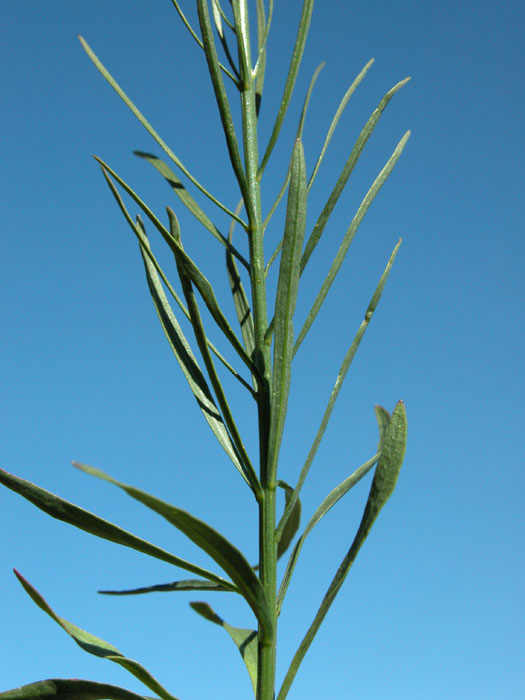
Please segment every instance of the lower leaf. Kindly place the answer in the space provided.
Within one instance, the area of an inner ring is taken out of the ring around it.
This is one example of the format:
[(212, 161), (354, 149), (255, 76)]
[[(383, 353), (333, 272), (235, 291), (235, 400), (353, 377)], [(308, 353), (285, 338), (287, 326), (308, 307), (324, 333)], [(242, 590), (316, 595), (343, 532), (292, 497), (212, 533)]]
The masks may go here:
[(145, 696), (139, 695), (117, 686), (78, 679), (49, 679), (32, 683), (0, 693), (0, 700), (152, 700)]

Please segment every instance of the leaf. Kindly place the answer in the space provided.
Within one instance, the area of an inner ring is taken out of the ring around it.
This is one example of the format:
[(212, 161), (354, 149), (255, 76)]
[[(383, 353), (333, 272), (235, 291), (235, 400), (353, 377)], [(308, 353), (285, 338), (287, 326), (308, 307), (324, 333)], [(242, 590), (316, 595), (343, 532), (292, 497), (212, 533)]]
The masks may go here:
[[(277, 560), (286, 552), (297, 532), (300, 526), (301, 514), (301, 501), (297, 498), (294, 504), (289, 518), (288, 519), (278, 542), (277, 555)], [(282, 480), (278, 480), (276, 485), (285, 490), (285, 507), (289, 504), (293, 495), (294, 491), (292, 487)]]
[(28, 684), (8, 691), (0, 692), (0, 700), (153, 700), (113, 685), (78, 679), (49, 679)]
[(91, 60), (99, 71), (140, 122), (169, 157), (197, 188), (216, 205), (230, 216), (236, 218), (234, 214), (200, 184), (198, 180), (194, 178), (180, 160), (158, 134), (120, 87), (83, 38), (79, 34), (79, 39), (84, 49)]
[(226, 586), (232, 590), (237, 590), (230, 582), (213, 573), (173, 555), (166, 551), (81, 508), (30, 482), (19, 478), (0, 469), (0, 482), (32, 503), (41, 510), (47, 513), (52, 517), (70, 524), (93, 535), (133, 549), (181, 568), (207, 579)]
[[(144, 253), (152, 264), (168, 290), (185, 316), (190, 320), (190, 315), (180, 298), (173, 288), (156, 259), (151, 250), (142, 219), (137, 214), (136, 222), (134, 222), (124, 204), (123, 200), (105, 168), (101, 167), (102, 172), (107, 183), (117, 203), (130, 227), (141, 245), (141, 252)], [(244, 387), (253, 394), (253, 390), (250, 386), (238, 372), (231, 365), (211, 342), (207, 342), (212, 351), (223, 364)], [(150, 215), (156, 219), (151, 211)], [(157, 224), (163, 228), (160, 222)], [(164, 232), (169, 236), (168, 231)]]
[(394, 86), (384, 97), (363, 128), (332, 191), (325, 206), (322, 211), (306, 244), (301, 263), (301, 273), (303, 272), (315, 247), (319, 241), (328, 220), (365, 146), (388, 103), (400, 88), (408, 82), (411, 78), (407, 78)]
[[(301, 550), (305, 540), (308, 535), (315, 526), (334, 505), (370, 471), (377, 462), (380, 456), (379, 452), (358, 468), (348, 477), (330, 492), (317, 509), (307, 525), (303, 533), (294, 548), (290, 557), (282, 580), (277, 599), (277, 609), (279, 614), (296, 564)], [(286, 528), (290, 521), (291, 517), (286, 524)]]
[(238, 146), (236, 133), (227, 95), (222, 78), (209, 15), (207, 0), (197, 0), (197, 8), (203, 43), (204, 50), (220, 116), (232, 167), (238, 182), (241, 192), (246, 202), (246, 177)]
[(316, 615), (310, 627), (302, 641), (291, 663), (276, 700), (284, 700), (300, 665), (306, 653), (347, 575), (359, 551), (370, 531), (379, 513), (394, 490), (405, 454), (407, 425), (405, 408), (403, 402), (399, 401), (394, 409), (389, 426), (385, 433), (384, 444), (376, 469), (361, 522), (352, 544), (331, 583)]
[(311, 188), (323, 159), (334, 132), (345, 108), (349, 100), (375, 60), (371, 59), (364, 67), (355, 79), (343, 97), (329, 128), (327, 135), (320, 154), (318, 158), (308, 184), (308, 191)]
[(378, 451), (379, 453), (382, 449), (387, 430), (390, 423), (391, 417), (390, 413), (386, 409), (379, 405), (376, 405), (374, 408), (379, 430), (379, 436)]
[(379, 191), (390, 175), (402, 152), (410, 135), (410, 131), (407, 131), (382, 170), (377, 177), (362, 201), (345, 235), (335, 258), (325, 279), (295, 343), (294, 350), (294, 355), (304, 339), (317, 315), (342, 264), (347, 252), (361, 222)]
[(225, 592), (230, 590), (222, 585), (199, 579), (191, 579), (178, 581), (165, 584), (158, 584), (146, 587), (142, 587), (133, 589), (117, 590), (99, 590), (97, 593), (107, 595), (128, 595), (143, 594), (153, 592), (193, 591), (210, 591)]
[(138, 489), (120, 482), (97, 468), (75, 462), (74, 466), (85, 472), (115, 485), (122, 489), (130, 496), (160, 515), (182, 532), (199, 547), (216, 561), (231, 578), (252, 609), (265, 632), (271, 636), (272, 625), (265, 594), (262, 585), (248, 562), (239, 550), (218, 532), (205, 523), (185, 511), (163, 501)]
[(154, 266), (141, 248), (149, 288), (160, 322), (174, 354), (205, 418), (220, 444), (239, 472), (248, 483), (240, 458), (213, 398), (205, 378), (169, 304)]
[[(277, 540), (281, 535), (282, 531), (305, 481), (327, 427), (338, 396), (352, 362), (356, 354), (362, 339), (369, 325), (378, 304), (401, 243), (400, 239), (393, 251), (369, 303), (362, 322), (343, 360), (319, 427), (305, 462), (301, 470), (299, 478), (292, 497), (279, 524), (276, 533)], [(382, 422), (378, 424), (381, 432)], [(383, 415), (381, 421), (385, 420)]]
[(258, 178), (261, 178), (277, 140), (290, 102), (302, 57), (309, 29), (313, 7), (313, 0), (304, 0), (297, 36), (284, 89), (275, 123), (267, 146), (259, 168)]
[[(242, 473), (257, 498), (260, 494), (260, 484), (240, 435), (221, 383), (216, 371), (209, 349), (209, 344), (191, 282), (187, 276), (183, 267), (177, 260), (177, 269), (182, 287), (186, 300), (195, 337), (209, 376), (214, 391), (222, 413), (223, 418), (240, 460), (242, 467)], [(182, 248), (179, 225), (176, 217), (172, 211), (168, 210), (170, 221), (170, 232), (175, 242)]]
[(143, 666), (136, 661), (123, 656), (120, 651), (110, 644), (57, 615), (38, 592), (20, 573), (15, 570), (16, 575), (25, 590), (35, 603), (39, 607), (45, 612), (60, 626), (64, 629), (83, 650), (93, 655), (113, 661), (126, 669), (160, 697), (166, 700), (176, 700)]
[(257, 686), (258, 635), (255, 630), (234, 627), (225, 622), (222, 618), (218, 616), (208, 604), (204, 602), (192, 602), (190, 605), (192, 609), (207, 620), (224, 628), (228, 633), (237, 647), (242, 657), (250, 676), (255, 695)]
[[(177, 261), (183, 266), (186, 273), (198, 290), (212, 316), (217, 324), (229, 341), (234, 349), (252, 373), (257, 371), (231, 327), (223, 313), (218, 303), (212, 286), (193, 261), (151, 210), (123, 179), (104, 162), (95, 155), (96, 159), (102, 166), (123, 188), (141, 208), (163, 237), (176, 257)], [(167, 206), (168, 215), (173, 214), (172, 210)]]
[(238, 269), (232, 254), (227, 250), (226, 257), (226, 264), (229, 281), (235, 308), (243, 339), (246, 352), (249, 357), (253, 360), (255, 347), (255, 333), (252, 313), (247, 296), (244, 289)]
[[(183, 13), (181, 9), (177, 0), (172, 0), (172, 2), (182, 20), (189, 32), (201, 49), (205, 49), (204, 48), (202, 41), (198, 36)], [(231, 74), (229, 70), (221, 63), (218, 63), (222, 71), (232, 79), (232, 80), (236, 85), (237, 81), (235, 76)]]
[(306, 172), (302, 142), (298, 139), (295, 145), (292, 157), (291, 175), (281, 261), (277, 287), (274, 318), (274, 351), (270, 433), (268, 449), (269, 474), (272, 479), (275, 471), (283, 432), (287, 408), (289, 388), (291, 379), (291, 366), (293, 347), (293, 317), (297, 300), (300, 271), (299, 269), (306, 221)]
[(249, 263), (224, 235), (223, 235), (189, 193), (181, 181), (170, 167), (162, 160), (155, 155), (139, 151), (134, 151), (135, 155), (147, 161), (162, 175), (185, 206), (208, 231), (227, 248), (227, 250), (241, 262), (248, 271), (249, 269)]
[[(326, 63), (322, 62), (317, 68), (313, 75), (304, 101), (296, 133), (296, 139), (301, 139), (302, 137), (305, 121), (312, 92), (320, 72)], [(263, 231), (265, 231), (288, 186), (291, 174), (292, 159), (291, 158), (286, 177), (273, 205), (272, 206), (263, 223)], [(282, 238), (277, 247), (271, 256), (265, 268), (265, 274), (266, 276), (282, 247), (283, 241)]]

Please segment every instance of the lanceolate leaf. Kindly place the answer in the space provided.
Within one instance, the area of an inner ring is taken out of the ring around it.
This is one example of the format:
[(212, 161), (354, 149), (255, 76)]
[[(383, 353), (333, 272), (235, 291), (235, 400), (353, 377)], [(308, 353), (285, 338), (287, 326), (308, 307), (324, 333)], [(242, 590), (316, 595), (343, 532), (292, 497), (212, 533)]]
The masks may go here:
[[(179, 296), (170, 283), (152, 252), (147, 237), (144, 225), (141, 218), (138, 214), (134, 222), (124, 204), (123, 200), (105, 168), (103, 166), (101, 169), (106, 181), (126, 220), (141, 245), (141, 251), (149, 260), (152, 264), (168, 290), (185, 316), (190, 320), (190, 315)], [(224, 357), (212, 343), (208, 340), (208, 344), (211, 350), (224, 365), (249, 391), (253, 393), (252, 388)]]
[(186, 580), (177, 581), (165, 584), (160, 584), (132, 589), (118, 590), (99, 590), (97, 593), (107, 595), (130, 595), (143, 594), (153, 592), (193, 591), (203, 591), (232, 592), (222, 585), (199, 579), (190, 579)]
[(154, 266), (141, 248), (148, 284), (160, 322), (177, 360), (205, 418), (217, 439), (237, 469), (248, 483), (241, 461), (213, 398), (205, 378), (169, 304)]
[(330, 126), (320, 154), (316, 163), (308, 184), (308, 191), (311, 188), (323, 159), (334, 132), (345, 108), (350, 98), (353, 94), (358, 86), (365, 76), (375, 59), (371, 59), (364, 67), (353, 82), (343, 97)]
[[(242, 465), (242, 471), (254, 494), (258, 495), (260, 491), (260, 484), (234, 420), (231, 410), (216, 370), (208, 347), (209, 343), (202, 321), (198, 305), (191, 282), (187, 276), (183, 268), (177, 260), (177, 268), (183, 291), (187, 302), (194, 334), (206, 368), (225, 423)], [(179, 225), (177, 219), (172, 211), (168, 210), (170, 221), (170, 232), (177, 243), (182, 248)]]
[(299, 270), (306, 220), (306, 172), (302, 142), (298, 139), (294, 147), (282, 254), (276, 296), (274, 320), (274, 351), (270, 433), (268, 453), (269, 474), (274, 475), (285, 422), (291, 374), (291, 366), (294, 336), (293, 331), (293, 317), (297, 300), (300, 271)]
[[(301, 502), (298, 497), (295, 502), (290, 515), (282, 532), (282, 534), (278, 542), (277, 555), (278, 559), (286, 552), (297, 532), (300, 526), (301, 514)], [(285, 490), (285, 507), (289, 504), (293, 495), (294, 491), (292, 487), (282, 480), (278, 480), (276, 485)]]
[(384, 442), (389, 424), (390, 424), (391, 416), (389, 412), (386, 409), (379, 405), (376, 405), (374, 408), (379, 431), (378, 452), (381, 452)]
[[(204, 48), (202, 41), (198, 36), (183, 13), (177, 0), (172, 0), (172, 2), (182, 20), (189, 32), (201, 49), (205, 49)], [(221, 63), (219, 63), (220, 68), (222, 69), (224, 73), (230, 77), (235, 84), (237, 83), (236, 77), (232, 75), (228, 69)]]
[(365, 146), (387, 105), (397, 91), (411, 79), (407, 78), (394, 86), (384, 97), (363, 128), (354, 146), (331, 194), (317, 221), (311, 234), (306, 244), (301, 263), (301, 274), (307, 263), (323, 232), (329, 218), (358, 160)]
[(254, 692), (256, 694), (257, 682), (258, 635), (255, 630), (234, 627), (225, 622), (220, 616), (218, 616), (208, 604), (204, 602), (193, 602), (189, 604), (197, 613), (209, 621), (222, 627), (227, 631), (237, 647), (242, 657), (250, 676)]
[(84, 464), (75, 463), (73, 464), (83, 471), (115, 485), (124, 490), (127, 494), (145, 505), (162, 516), (183, 533), (217, 562), (231, 578), (252, 609), (265, 632), (269, 633), (272, 627), (266, 599), (262, 585), (252, 568), (239, 550), (218, 532), (205, 523), (183, 510), (176, 507), (138, 489), (120, 482), (98, 469)]
[(403, 402), (399, 401), (395, 408), (385, 434), (384, 443), (360, 525), (352, 544), (331, 583), (311, 626), (302, 641), (291, 663), (278, 696), (276, 700), (284, 700), (300, 665), (309, 647), (347, 575), (361, 547), (369, 533), (379, 513), (394, 490), (404, 457), (406, 446), (406, 435), (407, 429), (406, 414)]
[(259, 168), (259, 178), (261, 178), (270, 156), (277, 141), (290, 101), (295, 84), (305, 45), (309, 29), (313, 7), (313, 0), (304, 0), (297, 36), (283, 93), (279, 109), (273, 129), (265, 152)]
[(75, 679), (48, 679), (29, 684), (4, 692), (0, 692), (0, 700), (152, 700), (152, 699), (112, 685), (85, 680)]
[[(229, 249), (226, 253), (226, 264), (229, 281), (235, 308), (243, 339), (245, 349), (250, 359), (254, 360), (255, 340), (255, 334), (253, 318), (250, 305), (234, 258)], [(233, 237), (234, 223), (232, 221), (229, 234), (229, 241), (231, 242)]]
[(208, 7), (208, 0), (197, 0), (197, 7), (205, 54), (224, 133), (232, 167), (238, 182), (242, 195), (246, 196), (246, 179), (238, 145), (235, 129), (227, 95), (222, 78), (213, 35), (213, 31), (211, 26)]
[(33, 601), (70, 635), (77, 644), (85, 651), (96, 656), (108, 659), (122, 666), (164, 700), (176, 700), (143, 666), (136, 661), (125, 657), (120, 651), (110, 644), (60, 617), (56, 614), (33, 586), (19, 573), (15, 569), (15, 574), (26, 591)]
[(190, 173), (169, 147), (157, 133), (121, 88), (97, 57), (84, 39), (79, 35), (80, 41), (84, 49), (96, 67), (107, 81), (113, 88), (135, 116), (169, 157), (194, 185), (204, 194), (220, 208), (233, 218), (237, 218), (234, 214), (202, 186)]
[(377, 194), (390, 175), (402, 152), (410, 135), (410, 131), (407, 131), (397, 146), (392, 155), (372, 185), (362, 201), (348, 229), (317, 297), (300, 332), (294, 347), (294, 355), (304, 339), (317, 315), (341, 266), (359, 226)]
[[(303, 485), (327, 427), (338, 396), (352, 362), (356, 354), (362, 339), (369, 325), (379, 301), (401, 243), (400, 239), (393, 251), (369, 303), (362, 322), (343, 360), (319, 427), (305, 462), (301, 470), (299, 478), (293, 494), (277, 529), (276, 534), (277, 540), (280, 537), (287, 520)], [(380, 438), (384, 428), (383, 424), (386, 420), (385, 415), (377, 416), (380, 430)]]
[[(288, 562), (279, 591), (277, 602), (277, 606), (278, 612), (280, 612), (298, 557), (307, 536), (324, 515), (354, 486), (369, 472), (378, 461), (380, 454), (378, 453), (358, 468), (340, 484), (330, 492), (315, 512), (293, 550)], [(283, 532), (283, 536), (286, 529)]]
[[(253, 373), (257, 371), (224, 315), (218, 303), (212, 286), (193, 261), (175, 240), (167, 229), (144, 202), (120, 176), (99, 158), (95, 156), (95, 158), (102, 166), (123, 188), (141, 208), (160, 233), (171, 249), (179, 263), (183, 265), (186, 273), (198, 290), (213, 318), (240, 357)], [(172, 210), (168, 207), (168, 214)]]
[(189, 193), (181, 181), (170, 167), (162, 160), (155, 155), (139, 151), (134, 151), (134, 154), (150, 163), (166, 180), (171, 187), (173, 191), (180, 199), (187, 208), (204, 227), (218, 240), (249, 270), (249, 263), (218, 229)]
[(93, 514), (47, 491), (28, 481), (19, 478), (0, 469), (0, 482), (13, 491), (19, 494), (52, 517), (70, 524), (93, 535), (133, 549), (184, 569), (209, 580), (226, 586), (231, 590), (236, 590), (232, 583), (217, 575), (171, 554), (165, 550), (152, 544)]

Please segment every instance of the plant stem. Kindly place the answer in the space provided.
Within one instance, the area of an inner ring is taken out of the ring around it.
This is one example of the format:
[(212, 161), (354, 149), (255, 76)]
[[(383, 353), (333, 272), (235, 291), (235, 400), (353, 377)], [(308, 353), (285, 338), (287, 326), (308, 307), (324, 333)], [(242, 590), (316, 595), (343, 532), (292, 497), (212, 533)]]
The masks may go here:
[(276, 483), (269, 483), (268, 464), (268, 446), (270, 415), (271, 351), (265, 340), (267, 325), (267, 313), (260, 186), (258, 177), (259, 165), (256, 99), (256, 82), (251, 63), (248, 10), (247, 0), (232, 3), (239, 49), (240, 84), (246, 190), (245, 205), (248, 218), (248, 231), (250, 254), (250, 273), (255, 339), (255, 348), (253, 360), (262, 378), (257, 387), (260, 458), (260, 478), (263, 490), (259, 506), (259, 536), (260, 578), (265, 592), (273, 627), (271, 635), (264, 634), (259, 625), (258, 654), (258, 668), (256, 696), (257, 700), (274, 700), (275, 691), (276, 635), (276, 570), (277, 548), (274, 536), (276, 521)]

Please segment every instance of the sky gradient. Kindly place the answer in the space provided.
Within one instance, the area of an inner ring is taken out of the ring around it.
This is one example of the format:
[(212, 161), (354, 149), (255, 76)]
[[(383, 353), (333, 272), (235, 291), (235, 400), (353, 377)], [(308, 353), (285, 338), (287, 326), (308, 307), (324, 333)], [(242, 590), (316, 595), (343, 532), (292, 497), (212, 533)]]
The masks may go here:
[[(408, 75), (413, 79), (394, 96), (364, 152), (301, 284), (296, 329), (301, 325), (360, 200), (406, 130), (412, 133), (401, 159), (364, 220), (329, 297), (297, 358), (279, 476), (294, 485), (314, 435), (343, 357), (359, 325), (379, 277), (400, 235), (403, 243), (381, 301), (347, 379), (302, 495), (305, 523), (328, 492), (374, 453), (377, 439), (373, 408), (376, 402), (391, 410), (401, 397), (408, 408), (408, 452), (397, 489), (377, 521), (300, 670), (288, 698), (344, 700), (520, 700), (525, 695), (523, 615), (523, 291), (524, 245), (523, 150), (524, 7), (520, 2), (323, 1), (315, 4), (311, 32), (292, 106), (263, 186), (263, 207), (268, 210), (286, 172), (298, 116), (313, 70), (325, 60), (312, 97), (303, 140), (310, 173), (343, 93), (370, 57), (376, 61), (352, 98), (332, 140), (309, 203), (308, 224), (311, 229), (365, 121), (388, 89)], [(69, 467), (71, 459), (89, 463), (198, 515), (233, 540), (252, 562), (256, 560), (256, 504), (207, 429), (161, 331), (149, 295), (137, 246), (91, 154), (101, 156), (164, 218), (167, 204), (180, 212), (183, 242), (213, 283), (231, 319), (235, 316), (225, 283), (223, 248), (183, 212), (166, 183), (131, 151), (161, 151), (92, 65), (76, 38), (80, 32), (186, 166), (232, 208), (238, 199), (203, 58), (168, 0), (55, 3), (8, 3), (0, 33), (4, 101), (2, 261), (1, 467), (34, 482), (197, 564), (213, 565), (178, 532), (120, 492)], [(151, 694), (121, 667), (86, 654), (27, 598), (11, 570), (16, 566), (60, 614), (140, 661), (181, 700), (246, 700), (252, 691), (237, 651), (224, 631), (195, 615), (187, 602), (205, 598), (231, 625), (252, 627), (251, 611), (228, 595), (176, 593), (120, 598), (97, 596), (97, 589), (135, 587), (186, 578), (185, 572), (54, 521), (9, 491), (0, 488), (0, 625), (4, 646), (0, 661), (0, 690), (51, 677), (87, 678)], [(334, 508), (310, 535), (293, 578), (280, 621), (279, 681), (310, 622), (359, 522), (369, 486), (367, 479)], [(301, 6), (276, 1), (261, 119), (261, 142), (267, 141), (280, 99)], [(255, 451), (253, 414), (244, 397), (228, 382), (249, 449)], [(269, 256), (282, 232), (283, 204), (267, 235)], [(160, 240), (151, 241), (173, 280), (176, 274)], [(227, 218), (209, 206), (208, 211), (225, 231)], [(182, 2), (193, 19), (193, 2)]]

